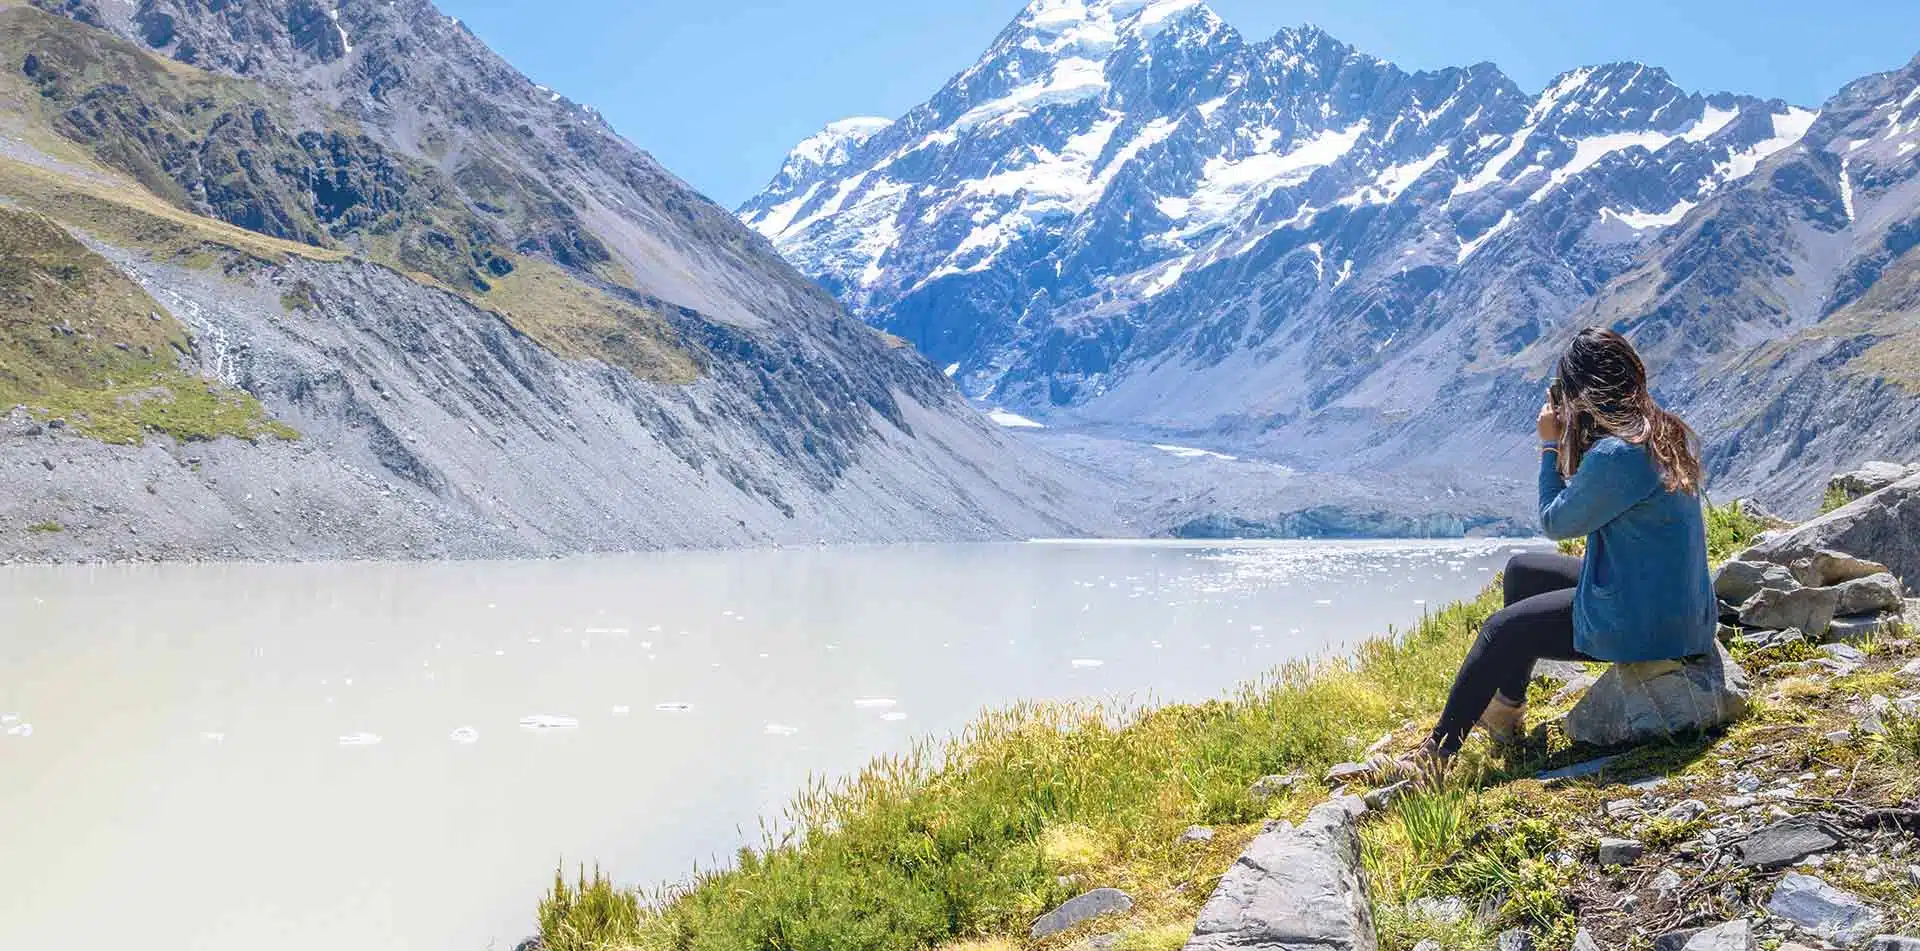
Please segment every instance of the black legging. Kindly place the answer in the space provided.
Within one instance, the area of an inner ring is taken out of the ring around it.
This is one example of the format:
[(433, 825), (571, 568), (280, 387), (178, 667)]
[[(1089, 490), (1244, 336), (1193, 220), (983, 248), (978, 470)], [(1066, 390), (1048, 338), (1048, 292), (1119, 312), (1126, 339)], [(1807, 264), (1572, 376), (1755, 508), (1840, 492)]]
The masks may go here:
[(1458, 674), (1432, 737), (1448, 753), (1456, 752), (1497, 692), (1510, 700), (1523, 702), (1536, 659), (1592, 660), (1574, 649), (1572, 607), (1582, 563), (1580, 559), (1555, 553), (1533, 552), (1514, 555), (1507, 564), (1503, 579), (1504, 607), (1487, 619)]

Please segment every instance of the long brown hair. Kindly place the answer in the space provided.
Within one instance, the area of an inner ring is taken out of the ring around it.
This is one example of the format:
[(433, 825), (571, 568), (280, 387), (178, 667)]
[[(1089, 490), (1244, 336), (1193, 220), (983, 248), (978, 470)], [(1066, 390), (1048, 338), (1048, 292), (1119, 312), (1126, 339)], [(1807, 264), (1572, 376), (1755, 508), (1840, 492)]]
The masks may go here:
[(1600, 438), (1611, 435), (1632, 443), (1645, 445), (1668, 490), (1698, 493), (1704, 480), (1696, 435), (1683, 421), (1657, 404), (1649, 391), (1645, 365), (1629, 341), (1613, 330), (1591, 326), (1578, 333), (1558, 363), (1559, 404), (1556, 408), (1567, 425), (1558, 459), (1562, 475), (1571, 479), (1586, 451)]

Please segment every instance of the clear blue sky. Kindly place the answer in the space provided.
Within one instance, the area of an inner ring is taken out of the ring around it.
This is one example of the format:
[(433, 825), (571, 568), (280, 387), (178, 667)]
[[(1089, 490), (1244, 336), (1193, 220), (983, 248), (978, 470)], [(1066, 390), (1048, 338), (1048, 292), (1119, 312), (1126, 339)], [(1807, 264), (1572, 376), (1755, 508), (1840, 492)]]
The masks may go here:
[[(600, 109), (616, 129), (715, 200), (732, 208), (766, 184), (792, 144), (836, 118), (866, 114), (898, 117), (968, 65), (1024, 5), (1024, 0), (527, 0), (438, 0), (532, 79)], [(1413, 70), (1492, 60), (1526, 89), (1536, 91), (1561, 70), (1584, 64), (1629, 59), (1667, 67), (1681, 86), (1702, 91), (1731, 90), (1815, 106), (1851, 78), (1903, 64), (1920, 51), (1920, 0), (1586, 0), (1577, 4), (1515, 0), (1209, 0), (1217, 13), (1247, 36), (1264, 37), (1285, 26), (1314, 22), (1344, 41)]]

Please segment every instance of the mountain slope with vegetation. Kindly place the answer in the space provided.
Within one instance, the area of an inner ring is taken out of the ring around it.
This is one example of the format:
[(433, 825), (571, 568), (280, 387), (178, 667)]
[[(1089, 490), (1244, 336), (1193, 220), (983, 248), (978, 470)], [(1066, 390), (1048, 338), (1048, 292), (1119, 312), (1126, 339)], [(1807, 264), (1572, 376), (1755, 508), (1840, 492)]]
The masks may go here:
[[(1100, 481), (1017, 444), (980, 418), (920, 356), (850, 318), (749, 231), (608, 130), (594, 113), (528, 81), (428, 2), (347, 2), (325, 12), (308, 2), (32, 6), (0, 1), (0, 197), (12, 227), (36, 227), (80, 269), (123, 276), (68, 286), (68, 301), (37, 294), (9, 332), (0, 363), (41, 390), (66, 370), (38, 334), (63, 335), (56, 306), (131, 315), (134, 292), (152, 300), (144, 336), (75, 327), (86, 345), (192, 388), (209, 425), (154, 425), (163, 403), (125, 393), (147, 377), (90, 364), (96, 398), (61, 400), (10, 381), (0, 466), (15, 474), (0, 497), (6, 552), (26, 558), (464, 556), (760, 543), (1080, 534), (1112, 525), (1087, 489)], [(18, 528), (48, 520), (70, 527), (57, 535)]]

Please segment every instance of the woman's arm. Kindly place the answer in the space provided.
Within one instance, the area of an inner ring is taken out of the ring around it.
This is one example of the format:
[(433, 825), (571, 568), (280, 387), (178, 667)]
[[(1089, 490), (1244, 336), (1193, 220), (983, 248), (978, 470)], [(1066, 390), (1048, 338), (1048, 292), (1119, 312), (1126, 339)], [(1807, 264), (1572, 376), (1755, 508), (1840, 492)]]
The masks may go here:
[(1558, 470), (1558, 451), (1543, 451), (1539, 480), (1540, 520), (1547, 537), (1557, 540), (1581, 537), (1600, 528), (1649, 495), (1658, 484), (1658, 478), (1638, 448), (1613, 438), (1597, 442), (1582, 458), (1572, 481), (1563, 480)]

